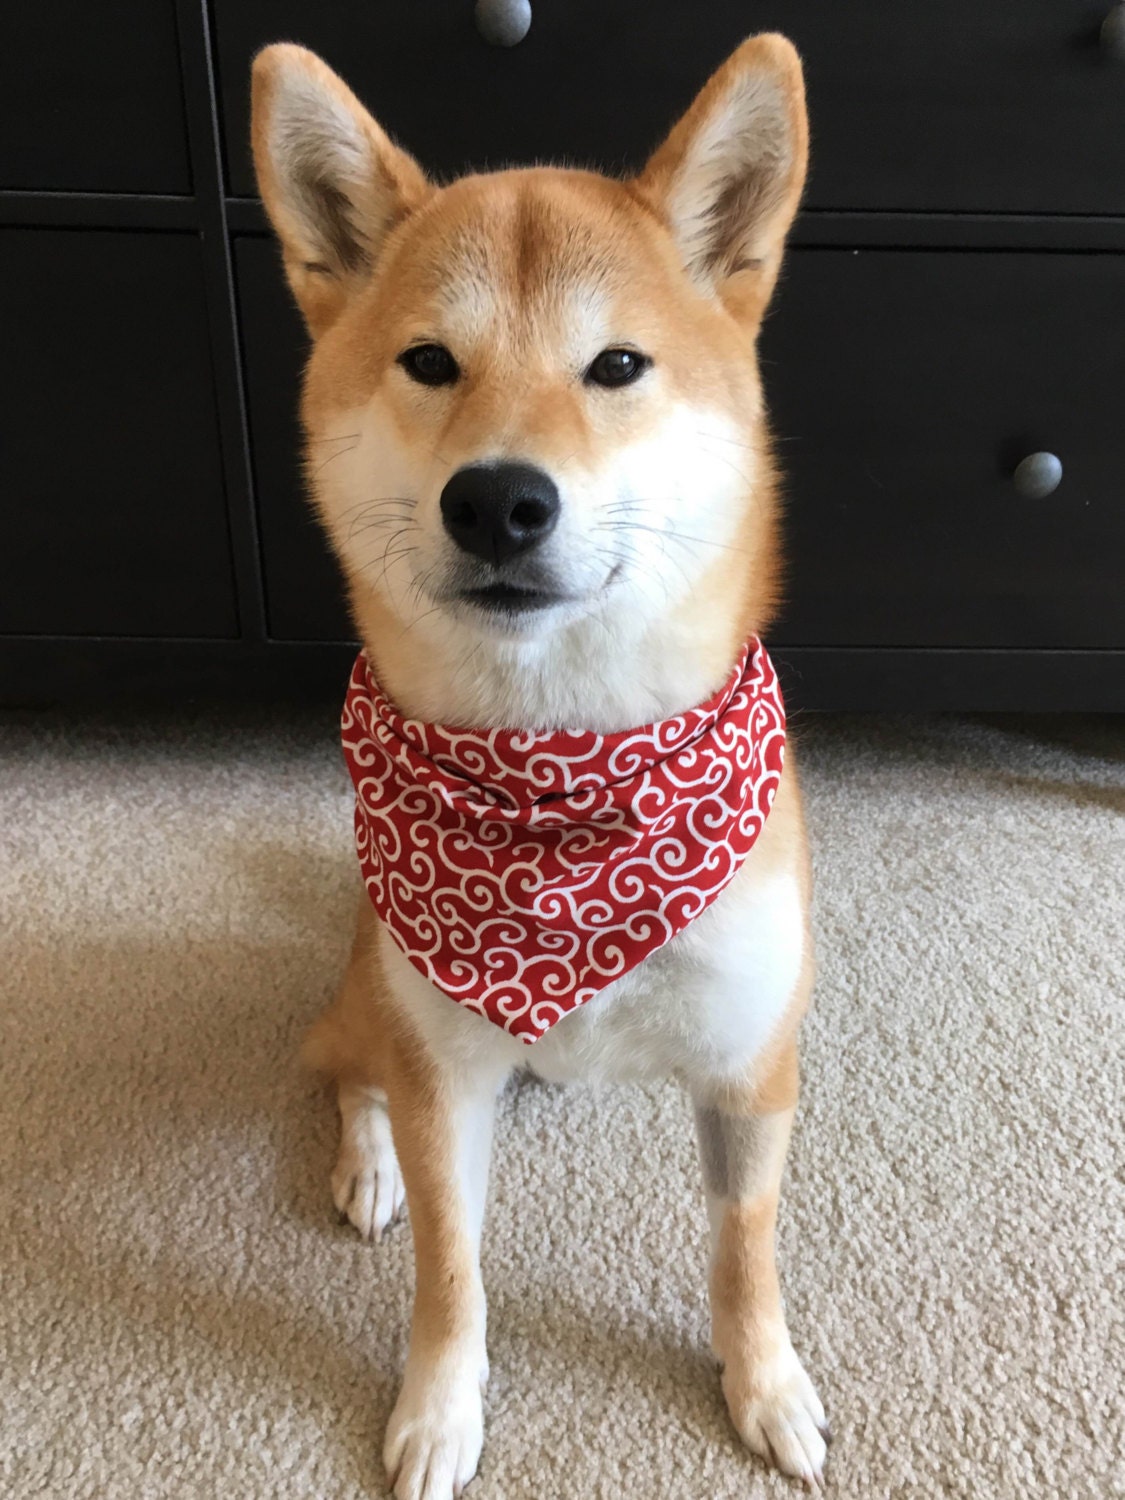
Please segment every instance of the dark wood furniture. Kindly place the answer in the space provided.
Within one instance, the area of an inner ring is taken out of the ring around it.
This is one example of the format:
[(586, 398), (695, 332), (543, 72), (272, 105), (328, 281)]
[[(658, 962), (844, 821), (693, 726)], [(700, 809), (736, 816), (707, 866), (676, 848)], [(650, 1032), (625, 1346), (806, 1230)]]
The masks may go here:
[[(45, 3), (14, 15), (0, 59), (0, 298), (3, 302), (4, 438), (0, 446), (0, 703), (39, 703), (123, 694), (296, 693), (340, 688), (352, 648), (334, 567), (302, 498), (294, 408), (304, 340), (257, 203), (246, 142), (248, 60), (261, 43), (289, 37), (319, 50), (432, 172), (557, 156), (623, 170), (637, 165), (716, 63), (748, 32), (785, 29), (806, 56), (814, 134), (812, 176), (783, 283), (763, 336), (764, 371), (787, 477), (791, 599), (772, 639), (792, 702), (808, 707), (1125, 710), (1125, 8), (1060, 0), (940, 0), (922, 9), (891, 0), (832, 7), (819, 0), (718, 0), (694, 8), (660, 0), (532, 0), (532, 29), (516, 47), (487, 46), (465, 0), (125, 0), (109, 9)], [(1047, 495), (1051, 467), (1017, 466), (1037, 452), (1058, 456), (1062, 481)]]

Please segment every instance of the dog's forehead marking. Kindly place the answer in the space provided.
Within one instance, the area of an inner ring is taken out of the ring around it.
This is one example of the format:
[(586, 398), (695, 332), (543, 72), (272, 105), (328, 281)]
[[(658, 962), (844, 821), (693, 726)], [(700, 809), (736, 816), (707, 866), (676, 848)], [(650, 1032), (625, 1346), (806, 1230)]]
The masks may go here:
[(487, 344), (492, 350), (550, 355), (551, 361), (588, 359), (604, 337), (610, 337), (614, 295), (627, 284), (626, 273), (579, 215), (524, 191), (487, 214), (483, 203), (450, 230), (435, 272), (434, 305), (446, 333), (467, 349)]
[(592, 282), (561, 280), (558, 284), (521, 298), (510, 298), (504, 287), (481, 278), (451, 279), (441, 290), (438, 315), (440, 330), (456, 353), (485, 350), (496, 356), (538, 357), (551, 365), (570, 366), (590, 359), (612, 334), (611, 300), (604, 288)]
[(453, 261), (439, 286), (435, 298), (439, 331), (457, 352), (470, 348), (487, 337), (498, 320), (500, 296), (498, 287), (481, 268), (474, 267), (466, 273), (461, 272), (457, 263)]

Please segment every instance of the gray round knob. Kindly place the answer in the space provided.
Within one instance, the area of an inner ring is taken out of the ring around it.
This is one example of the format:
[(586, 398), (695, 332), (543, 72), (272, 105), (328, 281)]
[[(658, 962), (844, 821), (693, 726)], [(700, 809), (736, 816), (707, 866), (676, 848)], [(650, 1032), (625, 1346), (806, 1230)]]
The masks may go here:
[(1108, 13), (1100, 29), (1099, 38), (1102, 51), (1108, 56), (1125, 62), (1125, 3), (1118, 3)]
[(1028, 500), (1041, 500), (1052, 494), (1059, 486), (1063, 473), (1063, 467), (1059, 457), (1049, 452), (1036, 452), (1025, 457), (1015, 468), (1013, 478), (1018, 493)]
[(491, 45), (509, 47), (517, 44), (524, 39), (530, 29), (532, 18), (530, 0), (476, 0), (475, 13), (477, 28), (484, 40)]

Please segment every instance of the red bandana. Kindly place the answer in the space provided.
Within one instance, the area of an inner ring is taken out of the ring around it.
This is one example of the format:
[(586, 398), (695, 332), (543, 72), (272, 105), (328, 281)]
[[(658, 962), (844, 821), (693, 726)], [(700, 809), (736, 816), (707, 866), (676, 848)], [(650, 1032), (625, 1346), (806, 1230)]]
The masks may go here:
[(356, 791), (355, 834), (363, 877), (376, 912), (415, 968), (443, 992), (529, 1044), (669, 940), (710, 905), (736, 874), (763, 827), (781, 778), (786, 720), (776, 673), (763, 645), (753, 636), (722, 689), (703, 706), (643, 728), (605, 735), (583, 730), (543, 732), (449, 728), (402, 718), (381, 692), (361, 651), (354, 665), (342, 715), (342, 748)]

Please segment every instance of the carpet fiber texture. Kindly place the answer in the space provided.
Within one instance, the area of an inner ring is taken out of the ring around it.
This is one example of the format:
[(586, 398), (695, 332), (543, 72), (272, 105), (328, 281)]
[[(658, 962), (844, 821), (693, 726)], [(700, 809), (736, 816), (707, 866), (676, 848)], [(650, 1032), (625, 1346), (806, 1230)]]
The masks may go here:
[[(336, 1222), (327, 1187), (336, 1137), (332, 1103), (295, 1062), (300, 1034), (330, 995), (346, 956), (355, 887), (348, 789), (329, 712), (241, 712), (122, 720), (0, 717), (0, 1493), (110, 1500), (382, 1496), (380, 1444), (404, 1355), (412, 1280), (410, 1232), (402, 1225), (373, 1247)], [(816, 865), (820, 982), (804, 1036), (804, 1089), (783, 1197), (779, 1256), (791, 1330), (834, 1423), (827, 1490), (848, 1500), (889, 1496), (1093, 1500), (1125, 1495), (1122, 1140), (1125, 887), (1125, 726), (1109, 720), (808, 719), (798, 726)], [(483, 1253), (492, 1364), (484, 1458), (474, 1494), (487, 1497), (780, 1497), (796, 1491), (742, 1451), (727, 1421), (707, 1343), (705, 1220), (688, 1106), (676, 1086), (564, 1091), (522, 1079), (503, 1095)]]

